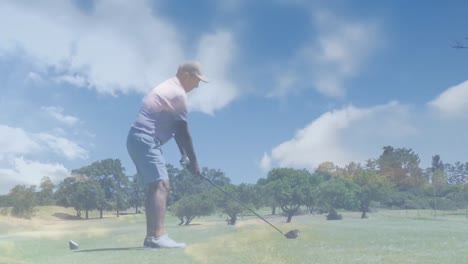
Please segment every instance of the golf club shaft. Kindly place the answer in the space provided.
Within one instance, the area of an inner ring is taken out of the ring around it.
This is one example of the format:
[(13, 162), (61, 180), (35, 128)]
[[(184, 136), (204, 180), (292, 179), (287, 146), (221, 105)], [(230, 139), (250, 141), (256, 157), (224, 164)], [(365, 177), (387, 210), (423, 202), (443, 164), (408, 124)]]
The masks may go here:
[(258, 217), (264, 221), (280, 233), (284, 236), (286, 235), (280, 230), (268, 221), (251, 209), (245, 205), (237, 199), (230, 194), (225, 191), (220, 187), (214, 183), (209, 179), (200, 174), (199, 177), (200, 177), (207, 181), (212, 185), (218, 189), (222, 192), (227, 196), (232, 199)]

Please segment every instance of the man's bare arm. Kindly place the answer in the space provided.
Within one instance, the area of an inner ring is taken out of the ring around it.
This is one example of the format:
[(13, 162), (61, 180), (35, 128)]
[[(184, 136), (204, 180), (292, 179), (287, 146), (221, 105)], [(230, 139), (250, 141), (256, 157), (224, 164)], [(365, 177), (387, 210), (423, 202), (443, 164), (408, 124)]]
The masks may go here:
[(182, 142), (180, 142), (180, 136), (177, 136), (177, 134), (175, 134), (174, 137), (175, 140), (179, 149), (180, 153), (182, 157), (187, 155), (184, 148), (183, 149)]
[(176, 124), (174, 137), (182, 155), (186, 154), (190, 161), (190, 165), (189, 167), (193, 173), (198, 174), (200, 173), (198, 164), (196, 156), (194, 149), (192, 139), (188, 127), (188, 123), (185, 121), (177, 121)]

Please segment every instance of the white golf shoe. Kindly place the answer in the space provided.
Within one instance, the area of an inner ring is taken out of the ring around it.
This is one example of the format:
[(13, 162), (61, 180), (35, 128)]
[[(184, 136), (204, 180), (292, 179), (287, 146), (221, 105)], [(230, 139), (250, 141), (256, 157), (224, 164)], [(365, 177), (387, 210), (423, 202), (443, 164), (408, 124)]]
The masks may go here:
[(145, 238), (144, 243), (144, 247), (151, 248), (185, 248), (187, 244), (183, 243), (179, 243), (173, 240), (167, 235), (163, 235), (158, 238), (153, 237), (149, 237)]

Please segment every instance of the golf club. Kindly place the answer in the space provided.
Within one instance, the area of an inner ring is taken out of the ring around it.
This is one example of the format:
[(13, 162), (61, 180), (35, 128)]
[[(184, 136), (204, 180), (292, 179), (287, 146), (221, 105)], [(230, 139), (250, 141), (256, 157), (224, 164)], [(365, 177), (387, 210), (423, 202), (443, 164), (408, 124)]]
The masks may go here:
[(220, 187), (214, 183), (209, 179), (203, 175), (199, 174), (198, 176), (209, 182), (212, 185), (218, 189), (222, 192), (227, 196), (232, 199), (258, 217), (264, 221), (284, 236), (289, 239), (295, 239), (297, 238), (299, 234), (299, 230), (297, 229), (292, 230), (286, 233), (283, 232), (271, 223), (264, 218), (248, 207), (241, 202), (230, 194), (225, 191)]

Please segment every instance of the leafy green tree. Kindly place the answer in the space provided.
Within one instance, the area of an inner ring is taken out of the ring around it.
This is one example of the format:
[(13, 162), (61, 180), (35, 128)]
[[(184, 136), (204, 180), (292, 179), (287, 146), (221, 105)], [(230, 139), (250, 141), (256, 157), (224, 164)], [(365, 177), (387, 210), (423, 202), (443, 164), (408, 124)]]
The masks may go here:
[(448, 183), (453, 184), (455, 184), (456, 179), (455, 181), (456, 175), (455, 177), (456, 172), (456, 168), (453, 164), (447, 163), (448, 164), (444, 164), (444, 172), (446, 173), (447, 177)]
[(353, 178), (357, 175), (361, 173), (364, 169), (361, 165), (360, 163), (350, 162), (352, 163), (350, 163), (343, 168), (345, 169), (340, 169), (341, 173), (339, 174), (344, 175)]
[[(210, 189), (213, 198), (215, 202), (216, 207), (220, 208), (222, 212), (228, 216), (227, 223), (230, 225), (235, 225), (237, 221), (239, 215), (245, 212), (246, 210), (244, 207), (229, 197), (217, 190), (213, 188)], [(232, 184), (227, 185), (223, 186), (223, 190), (228, 193), (233, 197), (241, 201), (241, 194), (237, 186)], [(252, 202), (244, 199), (244, 203), (248, 208), (252, 208), (253, 206)]]
[(446, 187), (447, 183), (447, 176), (443, 171), (439, 170), (435, 170), (432, 174), (431, 180), (434, 190), (434, 195), (437, 196), (439, 195), (442, 190)]
[(463, 183), (468, 183), (468, 162), (465, 162), (464, 166), (464, 170), (463, 175), (464, 175), (464, 179)]
[(125, 202), (126, 198), (126, 188), (124, 187), (127, 181), (124, 171), (125, 171), (119, 159), (107, 159), (94, 162), (90, 165), (82, 167), (78, 169), (72, 170), (72, 175), (84, 175), (96, 179), (104, 191), (104, 199), (96, 202), (99, 206), (98, 210), (100, 211), (100, 218), (103, 218), (103, 210), (109, 210), (116, 209), (119, 216), (119, 211), (125, 208), (129, 204)]
[(339, 167), (332, 162), (330, 161), (326, 161), (328, 162), (324, 162), (318, 165), (317, 170), (316, 168), (315, 173), (322, 175), (325, 180), (328, 180), (339, 175)]
[(79, 209), (85, 211), (85, 218), (89, 220), (89, 211), (91, 211), (99, 208), (100, 206), (98, 202), (103, 200), (105, 194), (99, 183), (96, 179), (84, 176), (78, 176), (76, 182), (75, 191), (72, 195), (72, 203), (74, 207)]
[(434, 155), (432, 158), (432, 164), (431, 171), (433, 172), (438, 170), (443, 171), (444, 171), (444, 164), (441, 159), (440, 155)]
[(407, 190), (415, 187), (422, 186), (425, 182), (422, 169), (419, 166), (420, 161), (419, 156), (410, 149), (400, 148), (395, 149), (390, 146), (385, 146), (382, 153), (377, 161), (379, 169), (379, 174), (386, 177), (400, 189), (398, 190)]
[(66, 207), (72, 207), (75, 209), (77, 218), (81, 216), (82, 211), (85, 211), (85, 216), (87, 220), (89, 217), (89, 211), (97, 209), (103, 206), (101, 203), (105, 200), (105, 194), (98, 180), (94, 178), (86, 176), (72, 176), (65, 178), (59, 185), (55, 197), (57, 201), (57, 204)]
[(289, 168), (275, 168), (270, 171), (267, 178), (269, 181), (270, 188), (274, 191), (274, 199), (280, 204), (281, 208), (287, 215), (287, 223), (291, 222), (293, 215), (297, 212), (301, 205), (306, 205), (310, 198), (310, 194), (314, 193), (314, 187), (309, 180), (312, 176), (306, 169), (300, 170)]
[(443, 170), (437, 169), (431, 173), (431, 182), (433, 193), (433, 195), (431, 203), (432, 209), (434, 209), (434, 214), (435, 216), (438, 209), (443, 209), (440, 207), (444, 205), (440, 204), (441, 199), (440, 198), (444, 196), (444, 190), (448, 189), (447, 188), (447, 184), (448, 180), (446, 175)]
[(320, 205), (326, 208), (330, 213), (332, 209), (337, 209), (342, 208), (350, 210), (354, 210), (358, 208), (359, 201), (358, 198), (359, 187), (350, 179), (342, 177), (337, 177), (328, 181), (327, 181), (320, 185), (318, 190), (319, 200)]
[(124, 211), (130, 207), (130, 182), (127, 176), (123, 176), (125, 177), (119, 177), (114, 180), (116, 180), (115, 185), (116, 187), (113, 200), (115, 204), (114, 203), (114, 208), (117, 212), (117, 217), (121, 216), (120, 215), (120, 211)]
[(262, 205), (267, 206), (271, 208), (271, 214), (274, 215), (276, 214), (276, 208), (280, 206), (274, 197), (274, 192), (273, 185), (268, 185), (269, 181), (267, 179), (261, 178), (257, 181), (256, 187), (257, 185), (260, 195), (261, 193), (259, 201)]
[(376, 160), (374, 159), (368, 159), (367, 161), (366, 159), (366, 164), (364, 168), (369, 171), (378, 171), (378, 164)]
[(455, 185), (448, 185), (447, 188), (448, 189), (446, 194), (444, 198), (454, 202), (456, 208), (461, 209), (467, 209), (468, 188), (468, 184), (459, 184)]
[(468, 182), (468, 172), (467, 168), (468, 164), (464, 164), (459, 161), (458, 161), (453, 164), (447, 164), (445, 167), (448, 173), (447, 179), (448, 183), (453, 184), (463, 184), (467, 182)]
[(224, 172), (219, 169), (210, 169), (205, 167), (205, 168), (202, 169), (202, 175), (209, 179), (215, 184), (222, 187), (222, 186), (229, 185), (231, 182), (231, 180), (226, 176)]
[(135, 214), (139, 213), (139, 208), (144, 206), (145, 197), (146, 195), (145, 190), (145, 186), (143, 186), (140, 182), (138, 175), (134, 175), (130, 183), (129, 188), (129, 205), (135, 207)]
[(193, 195), (201, 192), (207, 188), (207, 186), (203, 185), (201, 179), (197, 178), (190, 174), (188, 170), (180, 170), (169, 164), (167, 166), (170, 182), (170, 191), (168, 199), (168, 205), (170, 206), (186, 196)]
[(172, 206), (171, 209), (172, 212), (180, 221), (179, 225), (186, 224), (184, 225), (189, 225), (194, 218), (197, 217), (213, 214), (215, 207), (213, 198), (206, 192), (204, 193), (191, 195), (183, 197)]
[[(232, 215), (233, 211), (224, 205), (225, 197), (220, 195), (218, 190), (212, 190), (215, 188), (205, 180), (200, 177), (193, 176), (186, 170), (181, 170), (169, 164), (168, 163), (167, 167), (171, 185), (171, 190), (168, 199), (168, 205), (175, 216), (176, 215), (181, 220), (181, 224), (189, 224), (194, 217), (206, 214), (207, 212), (211, 210), (211, 204), (216, 202), (215, 206), (220, 206), (225, 213)], [(209, 179), (215, 184), (222, 188), (228, 186), (230, 183), (230, 179), (220, 170), (211, 169), (204, 167), (201, 172), (203, 176)], [(207, 196), (206, 192), (214, 193), (212, 196)], [(189, 199), (195, 199), (192, 201)]]
[(50, 178), (46, 176), (44, 176), (41, 180), (39, 193), (37, 194), (38, 198), (38, 204), (41, 205), (51, 205), (55, 203), (54, 196), (54, 190), (55, 186), (52, 182)]
[(468, 183), (466, 183), (462, 186), (461, 191), (463, 194), (463, 204), (464, 204), (467, 216), (468, 216)]
[(251, 184), (242, 183), (237, 186), (237, 191), (239, 194), (239, 198), (242, 203), (251, 203), (257, 209), (259, 209), (262, 205), (260, 196), (261, 196), (256, 186), (252, 184)]
[(311, 190), (307, 191), (304, 203), (305, 207), (306, 206), (309, 213), (312, 213), (313, 209), (317, 206), (318, 202), (318, 186), (323, 183), (324, 179), (323, 178), (320, 174), (313, 172), (308, 179)]
[(391, 186), (387, 179), (381, 176), (374, 171), (360, 170), (352, 175), (353, 182), (358, 185), (357, 191), (356, 195), (359, 202), (359, 208), (362, 213), (360, 218), (366, 218), (366, 213), (369, 212), (369, 208), (372, 201), (381, 201), (385, 199), (391, 192)]
[(29, 219), (34, 215), (35, 211), (35, 207), (37, 203), (35, 189), (35, 185), (28, 187), (25, 185), (16, 185), (11, 189), (9, 194), (13, 208), (12, 209), (11, 214), (18, 217)]
[[(188, 170), (180, 170), (169, 164), (167, 166), (170, 180), (171, 184), (171, 191), (169, 195), (168, 204), (170, 206), (184, 197), (189, 195), (193, 195), (201, 193), (214, 187), (206, 181), (199, 177), (196, 177), (190, 174)], [(215, 184), (222, 187), (230, 183), (230, 179), (224, 175), (226, 174), (218, 169), (211, 169), (204, 167), (201, 172), (203, 176), (211, 180)]]
[(12, 204), (10, 196), (7, 194), (5, 195), (0, 195), (0, 207), (8, 207), (12, 206)]
[[(74, 194), (75, 190), (76, 177), (68, 177), (58, 184), (57, 190), (55, 193), (55, 198), (57, 205), (66, 207), (66, 208), (70, 207), (74, 207), (72, 204), (72, 194)], [(76, 212), (76, 216), (80, 217), (81, 215), (81, 209), (79, 208), (75, 208)]]

